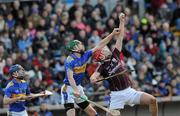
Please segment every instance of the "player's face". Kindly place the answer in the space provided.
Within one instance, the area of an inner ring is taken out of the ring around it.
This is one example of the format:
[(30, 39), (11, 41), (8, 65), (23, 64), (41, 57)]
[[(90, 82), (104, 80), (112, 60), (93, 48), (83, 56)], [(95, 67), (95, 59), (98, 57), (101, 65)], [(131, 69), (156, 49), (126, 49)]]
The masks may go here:
[(20, 66), (20, 69), (17, 71), (16, 75), (17, 73), (16, 78), (20, 79), (24, 79), (25, 75), (25, 71), (23, 67)]
[(107, 48), (108, 49), (103, 49), (102, 52), (101, 56), (101, 60), (105, 60), (109, 58), (109, 55), (110, 57), (112, 55), (111, 51)]
[(85, 48), (83, 44), (82, 43), (81, 41), (78, 45), (78, 47), (80, 50), (81, 51), (85, 51)]
[(85, 48), (83, 44), (82, 43), (81, 41), (79, 44), (75, 46), (75, 50), (80, 52), (85, 51)]

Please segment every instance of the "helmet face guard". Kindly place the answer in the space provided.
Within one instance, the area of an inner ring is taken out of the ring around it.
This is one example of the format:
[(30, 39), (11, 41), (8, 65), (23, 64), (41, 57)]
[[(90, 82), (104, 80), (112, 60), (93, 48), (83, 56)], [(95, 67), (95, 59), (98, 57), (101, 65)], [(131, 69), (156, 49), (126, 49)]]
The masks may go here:
[(110, 50), (106, 47), (102, 48), (104, 49), (100, 49), (94, 52), (93, 57), (92, 57), (95, 62), (101, 62), (107, 59), (107, 57), (108, 59), (110, 55), (111, 57), (111, 53)]
[(95, 62), (99, 62), (103, 61), (104, 57), (103, 59), (104, 55), (102, 54), (102, 50), (99, 50), (95, 51), (93, 55), (93, 59)]

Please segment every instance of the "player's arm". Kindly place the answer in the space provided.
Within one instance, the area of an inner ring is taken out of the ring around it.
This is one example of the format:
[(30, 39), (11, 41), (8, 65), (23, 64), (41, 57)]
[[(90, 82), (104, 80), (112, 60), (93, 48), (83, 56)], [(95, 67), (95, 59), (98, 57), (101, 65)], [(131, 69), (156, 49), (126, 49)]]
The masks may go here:
[[(27, 95), (27, 99), (25, 100), (29, 100), (39, 97), (38, 95), (37, 97), (35, 93), (31, 93)], [(44, 94), (44, 96), (45, 96), (45, 95)]]
[(9, 97), (5, 95), (3, 99), (3, 103), (4, 105), (8, 105), (20, 100), (23, 100), (23, 97), (9, 98)]
[(91, 75), (90, 79), (91, 83), (97, 83), (95, 82), (102, 78), (99, 72), (95, 72)]
[(11, 88), (6, 88), (5, 90), (5, 94), (3, 100), (3, 104), (6, 105), (13, 103), (20, 100), (23, 100), (25, 96), (18, 97), (12, 98), (11, 99), (12, 91), (11, 93)]
[(115, 46), (120, 52), (122, 49), (122, 44), (125, 32), (125, 14), (121, 13), (119, 16), (119, 20), (120, 22), (119, 26), (120, 30), (120, 34), (118, 36), (118, 40), (117, 38)]
[[(46, 96), (45, 93), (45, 91), (43, 91), (39, 93), (31, 93), (30, 90), (28, 83), (27, 83), (26, 96), (27, 97), (26, 100), (30, 100), (38, 97), (40, 97), (36, 95), (39, 94), (44, 94), (44, 96)], [(41, 97), (42, 97), (42, 96), (41, 95)]]
[(74, 91), (74, 95), (77, 97), (79, 97), (79, 91), (77, 87), (76, 83), (73, 77), (73, 71), (70, 69), (67, 70), (67, 75), (70, 85), (73, 89)]
[(6, 96), (4, 96), (3, 100), (3, 104), (6, 105), (8, 105), (15, 102), (19, 100), (19, 97), (15, 98), (10, 98)]
[(114, 36), (120, 34), (120, 29), (119, 28), (115, 28), (112, 33), (110, 33), (107, 37), (100, 41), (100, 42), (97, 46), (92, 49), (92, 52), (96, 52), (95, 51), (104, 47), (108, 44), (113, 37)]

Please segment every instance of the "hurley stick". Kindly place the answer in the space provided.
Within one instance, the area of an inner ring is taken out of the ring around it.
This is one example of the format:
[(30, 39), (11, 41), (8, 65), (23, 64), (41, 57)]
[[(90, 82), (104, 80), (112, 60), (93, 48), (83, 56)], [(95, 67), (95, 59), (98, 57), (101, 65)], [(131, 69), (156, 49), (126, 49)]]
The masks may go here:
[(110, 76), (106, 77), (102, 79), (97, 80), (96, 83), (102, 81), (115, 77), (123, 74), (126, 72), (130, 72), (127, 70), (125, 70), (121, 72)]

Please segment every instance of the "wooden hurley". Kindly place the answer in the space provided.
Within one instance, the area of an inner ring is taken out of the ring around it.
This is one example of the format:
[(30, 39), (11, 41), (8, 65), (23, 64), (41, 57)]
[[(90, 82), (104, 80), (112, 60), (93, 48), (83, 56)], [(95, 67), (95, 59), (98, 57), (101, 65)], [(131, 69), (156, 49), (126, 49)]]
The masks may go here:
[(133, 70), (128, 71), (130, 70), (125, 70), (121, 72), (107, 77), (96, 81), (96, 83), (102, 81), (112, 78), (117, 76), (122, 75), (126, 72), (132, 72)]
[(112, 115), (113, 116), (120, 116), (120, 111), (118, 110), (110, 110), (107, 108), (101, 105), (94, 102), (83, 97), (79, 97), (84, 100), (85, 100), (99, 108)]

